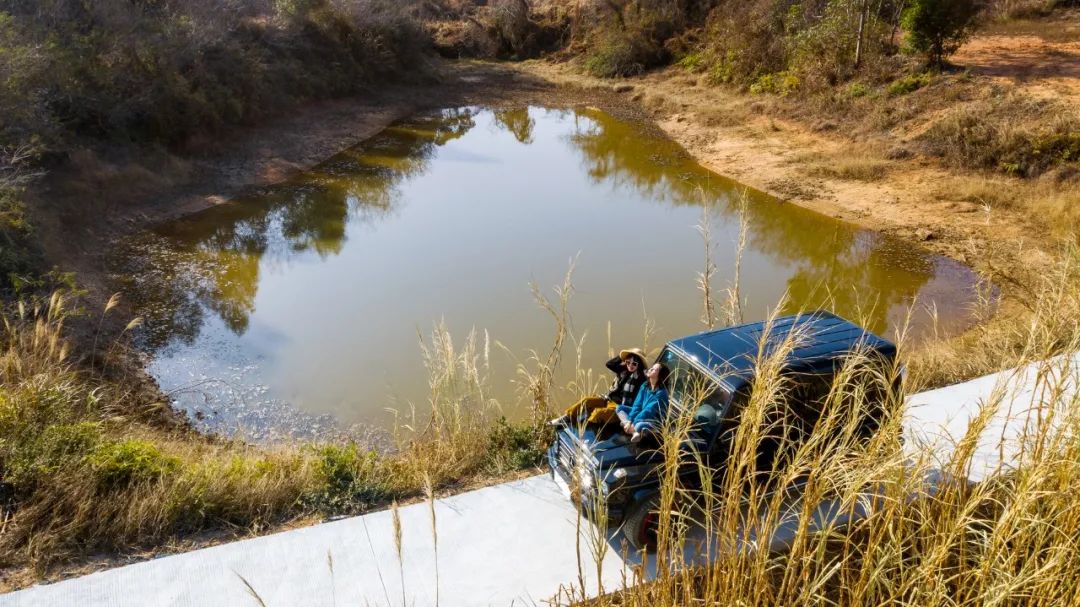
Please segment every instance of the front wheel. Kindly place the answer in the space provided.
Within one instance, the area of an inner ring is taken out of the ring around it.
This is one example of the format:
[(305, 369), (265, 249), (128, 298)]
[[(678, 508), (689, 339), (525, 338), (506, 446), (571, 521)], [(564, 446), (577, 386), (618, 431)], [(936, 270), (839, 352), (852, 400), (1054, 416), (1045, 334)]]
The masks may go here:
[(623, 533), (631, 547), (637, 551), (653, 552), (656, 548), (659, 517), (659, 495), (654, 493), (639, 500), (629, 507), (623, 523)]

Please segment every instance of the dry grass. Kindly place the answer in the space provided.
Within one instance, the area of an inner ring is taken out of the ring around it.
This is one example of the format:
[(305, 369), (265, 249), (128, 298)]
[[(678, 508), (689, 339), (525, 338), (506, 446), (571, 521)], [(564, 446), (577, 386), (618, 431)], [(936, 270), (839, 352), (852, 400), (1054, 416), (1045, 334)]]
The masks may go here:
[[(769, 351), (759, 350), (752, 396), (731, 434), (732, 448), (723, 475), (678, 447), (692, 426), (685, 415), (674, 420), (662, 445), (666, 456), (659, 506), (660, 570), (672, 572), (652, 582), (619, 589), (595, 601), (599, 605), (709, 604), (986, 604), (991, 602), (1057, 605), (1076, 591), (1075, 539), (1079, 532), (1080, 406), (1052, 385), (1030, 426), (1023, 465), (971, 486), (963, 483), (926, 484), (934, 461), (928, 452), (901, 451), (899, 415), (903, 394), (894, 390), (899, 369), (856, 354), (847, 362), (820, 408), (821, 420), (812, 428), (791, 425), (787, 397), (793, 387), (781, 361), (800, 339), (797, 334)], [(431, 417), (402, 430), (396, 454), (382, 455), (340, 445), (263, 448), (213, 441), (118, 419), (126, 395), (113, 385), (98, 383), (67, 363), (62, 296), (13, 312), (6, 318), (0, 387), (0, 432), (5, 478), (17, 491), (16, 501), (5, 505), (1, 550), (6, 566), (31, 563), (41, 567), (97, 549), (120, 551), (153, 546), (198, 530), (234, 527), (253, 532), (303, 514), (362, 511), (418, 496), (432, 502), (438, 486), (505, 468), (514, 456), (539, 449), (547, 439), (531, 424), (507, 437), (491, 429), (496, 407), (487, 395), (488, 340), (473, 333), (458, 347), (441, 326), (423, 343), (430, 374)], [(902, 356), (909, 366), (907, 388), (964, 377), (1076, 348), (1080, 294), (1075, 265), (1066, 254), (1057, 274), (1045, 277), (1032, 295), (1033, 308), (1010, 323), (970, 337), (983, 354), (924, 350)], [(533, 398), (538, 420), (551, 408), (553, 370), (566, 343), (582, 344), (569, 330), (567, 307), (572, 290), (569, 273), (554, 301), (537, 294), (557, 326), (552, 349), (521, 363), (522, 390)], [(807, 519), (811, 505), (832, 499), (841, 513), (870, 508), (867, 516), (851, 526), (828, 525), (825, 534), (806, 526), (796, 527), (785, 554), (757, 550), (747, 537), (764, 538), (795, 513)], [(961, 478), (972, 463), (974, 441), (1000, 403), (987, 404), (943, 468), (947, 478)], [(679, 555), (694, 521), (703, 521), (716, 559), (708, 567), (688, 566)], [(601, 519), (581, 522), (580, 567), (589, 568), (608, 551)], [(874, 393), (884, 393), (888, 416), (870, 439), (861, 430), (859, 412), (875, 404)], [(758, 447), (779, 437), (784, 455), (761, 468)], [(692, 495), (675, 479), (687, 465), (697, 470), (703, 489)], [(570, 390), (587, 391), (591, 377), (579, 371)], [(585, 575), (569, 595), (581, 598)], [(430, 532), (437, 538), (438, 528), (432, 507)], [(432, 582), (404, 579), (403, 586)], [(805, 441), (786, 442), (801, 432)]]
[(852, 158), (848, 159), (837, 159), (833, 161), (819, 164), (809, 167), (808, 172), (811, 176), (856, 181), (877, 181), (884, 178), (888, 174), (889, 163), (883, 161), (864, 159)]
[[(546, 428), (529, 423), (509, 423), (499, 418), (497, 405), (487, 395), (487, 342), (472, 334), (457, 348), (445, 328), (438, 325), (423, 345), (429, 373), (431, 414), (400, 429), (392, 452), (377, 452), (357, 444), (291, 444), (269, 447), (225, 441), (144, 421), (154, 417), (140, 412), (160, 404), (139, 402), (134, 389), (101, 373), (70, 364), (64, 330), (69, 306), (60, 293), (37, 305), (21, 304), (4, 316), (0, 362), (0, 518), (0, 568), (32, 567), (39, 576), (54, 566), (101, 551), (120, 555), (162, 547), (171, 541), (205, 531), (257, 533), (297, 518), (355, 513), (433, 494), (439, 488), (538, 466), (546, 438)], [(524, 375), (550, 382), (552, 358), (522, 365)], [(535, 394), (544, 395), (550, 388), (534, 385)]]
[(1014, 94), (1006, 96), (1001, 95), (964, 104), (946, 112), (932, 122), (927, 130), (917, 138), (926, 154), (940, 158), (947, 164), (953, 167), (997, 170), (1009, 174), (1030, 177), (1037, 176), (1058, 165), (1075, 165), (1080, 159), (1080, 116), (1066, 104)]
[(1044, 227), (1048, 234), (1060, 240), (1069, 240), (1080, 227), (1080, 180), (1077, 173), (1071, 169), (1065, 168), (1033, 180), (1025, 180), (996, 175), (962, 176), (952, 177), (942, 181), (933, 194), (940, 200), (968, 202), (977, 205), (983, 213), (990, 215), (997, 211), (1009, 211), (1023, 214)]
[[(671, 422), (662, 446), (667, 459), (659, 503), (657, 579), (646, 583), (636, 580), (619, 591), (585, 603), (591, 605), (1073, 605), (1078, 594), (1080, 519), (1080, 402), (1070, 388), (1077, 369), (1061, 374), (1058, 363), (1046, 363), (1021, 437), (1016, 440), (1019, 460), (976, 483), (963, 482), (978, 459), (975, 450), (992, 418), (1005, 403), (1003, 390), (984, 402), (965, 435), (957, 437), (948, 456), (900, 441), (903, 392), (893, 389), (900, 368), (856, 354), (845, 363), (821, 406), (821, 417), (813, 431), (797, 442), (782, 438), (781, 456), (762, 469), (757, 450), (769, 438), (793, 436), (786, 396), (793, 386), (782, 370), (784, 357), (801, 338), (795, 335), (767, 354), (759, 353), (752, 395), (732, 433), (732, 448), (721, 475), (678, 447), (691, 428), (684, 420)], [(696, 566), (682, 560), (692, 525), (703, 526), (712, 563)], [(862, 413), (877, 403), (874, 393), (884, 393), (887, 413), (880, 428), (868, 437), (860, 428)], [(1033, 332), (1025, 356), (1036, 358), (1055, 353), (1041, 337), (1054, 330), (1053, 322)], [(703, 488), (691, 491), (677, 481), (676, 470), (698, 469)], [(791, 533), (782, 552), (760, 549), (782, 525)], [(835, 515), (818, 518), (821, 529), (809, 524), (818, 504), (832, 502)], [(852, 524), (841, 524), (837, 514), (860, 513)], [(1056, 345), (1075, 351), (1076, 339)], [(581, 598), (584, 588), (569, 593)]]
[(1051, 271), (1009, 285), (1019, 294), (1011, 303), (1007, 314), (999, 314), (990, 322), (996, 303), (989, 291), (985, 291), (980, 308), (972, 313), (984, 321), (962, 336), (954, 339), (933, 341), (922, 346), (909, 359), (910, 388), (916, 390), (929, 386), (939, 386), (1017, 365), (1025, 361), (1037, 359), (1044, 355), (1070, 351), (1080, 339), (1080, 327), (1076, 324), (1080, 315), (1080, 267), (1077, 262), (1075, 249), (1069, 245)]
[(997, 0), (989, 6), (988, 15), (994, 19), (986, 28), (989, 33), (1009, 35), (1038, 35), (1050, 40), (1060, 39), (1071, 40), (1069, 27), (1062, 27), (1060, 23), (1048, 22), (1045, 18), (1051, 15), (1055, 9), (1063, 8), (1069, 5), (1068, 0)]
[[(1015, 403), (1022, 435), (1008, 439), (986, 431), (1009, 403), (1000, 387), (980, 406), (963, 435), (955, 437), (947, 449), (930, 448), (903, 434), (903, 402), (914, 381), (901, 382), (901, 360), (916, 360), (902, 350), (898, 361), (886, 362), (868, 352), (854, 352), (843, 362), (826, 394), (795, 410), (797, 384), (785, 370), (787, 356), (807, 337), (796, 332), (770, 344), (767, 329), (758, 347), (752, 390), (736, 422), (725, 428), (731, 446), (721, 468), (682, 447), (694, 428), (691, 414), (671, 416), (659, 447), (664, 456), (656, 502), (658, 547), (651, 570), (660, 573), (648, 582), (635, 575), (616, 588), (603, 587), (600, 564), (612, 548), (607, 539), (602, 492), (590, 518), (579, 516), (575, 533), (579, 573), (560, 590), (559, 601), (595, 607), (673, 605), (957, 605), (1073, 605), (1080, 589), (1080, 539), (1080, 397), (1074, 389), (1079, 371), (1049, 357), (1080, 348), (1074, 307), (1080, 293), (1067, 260), (1058, 276), (1046, 277), (1039, 305), (1024, 320), (1030, 329), (1010, 339), (1023, 342), (1016, 355), (997, 358), (997, 366), (1043, 360), (1033, 400)], [(982, 463), (978, 450), (995, 444), (1017, 456), (975, 482), (966, 482), (969, 472)], [(681, 413), (693, 412), (707, 393), (704, 386), (688, 386)], [(782, 530), (783, 550), (767, 550)], [(705, 552), (708, 560), (688, 562), (685, 555)], [(774, 447), (776, 456), (762, 460), (762, 446)], [(680, 482), (687, 471), (696, 472), (697, 483)], [(596, 576), (597, 586), (587, 586), (587, 572)], [(423, 580), (404, 580), (405, 587), (428, 583)], [(431, 531), (437, 542), (437, 526), (433, 509)], [(875, 416), (881, 422), (867, 427), (867, 416)]]
[(1070, 237), (1080, 232), (1080, 180), (1073, 179), (1071, 184), (1065, 183), (1060, 185), (1049, 181), (1044, 181), (1036, 185), (1032, 192), (1024, 200), (1027, 207), (1034, 216), (1042, 218), (1055, 235), (1061, 237)]

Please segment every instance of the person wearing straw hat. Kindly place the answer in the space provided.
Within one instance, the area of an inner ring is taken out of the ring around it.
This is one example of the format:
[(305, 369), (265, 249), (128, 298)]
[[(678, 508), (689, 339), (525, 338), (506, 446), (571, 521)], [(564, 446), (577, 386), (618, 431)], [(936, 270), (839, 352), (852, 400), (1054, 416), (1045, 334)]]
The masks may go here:
[(639, 443), (645, 435), (659, 436), (662, 424), (667, 415), (669, 400), (666, 383), (670, 370), (666, 365), (658, 362), (644, 372), (649, 381), (640, 388), (632, 405), (619, 405), (615, 411), (624, 432), (631, 435), (631, 443)]
[(645, 353), (640, 347), (622, 350), (604, 365), (617, 376), (609, 389), (603, 396), (586, 397), (571, 406), (564, 415), (551, 421), (551, 425), (564, 425), (572, 421), (602, 424), (617, 420), (616, 406), (631, 407), (642, 385), (646, 380), (645, 371), (647, 358)]

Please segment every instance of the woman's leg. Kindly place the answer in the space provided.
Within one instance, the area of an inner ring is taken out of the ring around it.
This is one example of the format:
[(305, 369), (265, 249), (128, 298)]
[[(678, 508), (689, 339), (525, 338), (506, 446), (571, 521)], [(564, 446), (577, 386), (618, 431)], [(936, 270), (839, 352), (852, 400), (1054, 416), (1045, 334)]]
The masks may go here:
[(654, 420), (644, 420), (635, 424), (633, 434), (631, 438), (632, 442), (638, 442), (644, 438), (651, 435), (659, 437), (660, 429)]
[(580, 423), (584, 421), (590, 423), (594, 422), (594, 416), (601, 415), (609, 407), (614, 411), (615, 404), (602, 397), (584, 397), (566, 410), (564, 415), (552, 421), (553, 424), (559, 425), (567, 423)]
[(601, 425), (618, 421), (617, 408), (617, 403), (604, 399), (603, 406), (597, 406), (591, 410), (586, 423), (593, 424), (601, 424)]

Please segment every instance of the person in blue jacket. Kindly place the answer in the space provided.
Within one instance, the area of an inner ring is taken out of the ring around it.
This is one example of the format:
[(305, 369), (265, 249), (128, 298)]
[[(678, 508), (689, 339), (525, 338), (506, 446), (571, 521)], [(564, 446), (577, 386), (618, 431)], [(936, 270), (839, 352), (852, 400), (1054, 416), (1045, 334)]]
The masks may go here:
[(615, 409), (624, 432), (631, 435), (631, 442), (637, 443), (647, 434), (659, 434), (668, 409), (669, 397), (666, 386), (666, 381), (670, 371), (666, 366), (657, 362), (646, 371), (646, 383), (640, 387), (632, 405), (621, 405)]

